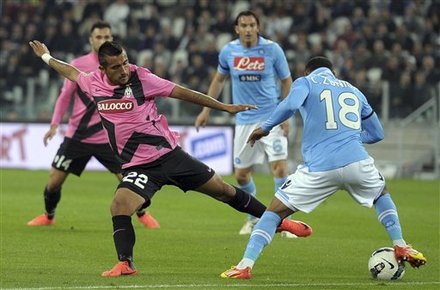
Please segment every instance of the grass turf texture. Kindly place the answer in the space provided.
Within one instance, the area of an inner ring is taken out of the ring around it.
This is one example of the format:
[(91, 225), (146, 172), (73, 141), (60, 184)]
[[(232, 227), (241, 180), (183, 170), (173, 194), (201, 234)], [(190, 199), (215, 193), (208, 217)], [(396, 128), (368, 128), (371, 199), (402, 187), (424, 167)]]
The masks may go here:
[[(258, 261), (253, 272), (254, 278), (249, 281), (226, 280), (218, 277), (220, 273), (239, 261), (247, 243), (249, 236), (239, 236), (238, 231), (246, 216), (236, 212), (227, 206), (195, 192), (183, 193), (175, 187), (165, 187), (154, 197), (152, 205), (149, 209), (161, 224), (161, 230), (144, 229), (139, 222), (133, 218), (137, 238), (134, 256), (139, 276), (112, 278), (101, 278), (100, 273), (111, 268), (117, 261), (112, 238), (112, 228), (109, 207), (117, 181), (108, 172), (85, 172), (81, 178), (70, 176), (63, 189), (62, 199), (58, 207), (55, 227), (26, 227), (27, 221), (44, 211), (42, 193), (48, 175), (47, 171), (7, 170), (1, 169), (1, 288), (84, 289), (300, 289), (440, 289), (439, 203), (440, 181), (388, 180), (388, 187), (398, 208), (405, 238), (428, 257), (428, 265), (416, 270), (407, 265), (406, 273), (401, 281), (383, 282), (372, 280), (367, 269), (368, 256), (377, 248), (391, 245), (385, 232), (377, 220), (373, 209), (367, 209), (357, 205), (345, 192), (339, 192), (310, 214), (296, 213), (293, 218), (304, 220), (314, 228), (313, 236), (305, 239), (285, 239), (277, 235)], [(273, 196), (273, 185), (271, 176), (257, 175), (255, 179), (260, 200), (267, 204)], [(224, 177), (227, 181), (234, 182), (232, 177)]]

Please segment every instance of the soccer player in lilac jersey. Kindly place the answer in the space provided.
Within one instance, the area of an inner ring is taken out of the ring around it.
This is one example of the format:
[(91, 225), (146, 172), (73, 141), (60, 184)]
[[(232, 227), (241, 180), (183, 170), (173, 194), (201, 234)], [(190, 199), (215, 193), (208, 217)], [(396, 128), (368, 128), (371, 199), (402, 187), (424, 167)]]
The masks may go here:
[[(91, 157), (94, 157), (120, 180), (122, 179), (122, 173), (121, 164), (117, 159), (109, 145), (107, 135), (103, 128), (96, 106), (91, 99), (87, 98), (75, 82), (66, 79), (56, 103), (49, 131), (44, 135), (44, 145), (56, 134), (57, 129), (73, 98), (73, 107), (64, 140), (54, 158), (48, 182), (44, 190), (45, 213), (38, 216), (26, 223), (30, 226), (46, 226), (53, 225), (55, 221), (55, 210), (61, 198), (61, 190), (63, 184), (70, 173), (80, 176)], [(92, 51), (85, 55), (72, 60), (72, 65), (85, 72), (95, 71), (99, 66), (98, 51), (103, 42), (112, 40), (111, 26), (107, 23), (99, 21), (93, 24), (90, 31), (89, 41)], [(136, 212), (139, 221), (147, 228), (160, 228), (159, 224), (146, 210), (140, 210)]]
[[(35, 54), (66, 78), (77, 83), (86, 96), (95, 102), (111, 146), (122, 164), (123, 177), (115, 193), (111, 208), (114, 242), (119, 261), (111, 270), (103, 272), (101, 276), (110, 277), (137, 274), (133, 261), (133, 250), (135, 242), (135, 234), (131, 221), (131, 215), (137, 210), (149, 206), (154, 195), (165, 184), (173, 185), (185, 191), (192, 190), (203, 193), (227, 204), (236, 210), (260, 217), (265, 210), (265, 206), (249, 194), (224, 182), (212, 169), (183, 151), (178, 145), (178, 136), (169, 129), (165, 116), (158, 114), (155, 102), (156, 97), (170, 97), (225, 111), (234, 114), (241, 111), (255, 109), (254, 105), (235, 105), (222, 103), (206, 95), (180, 86), (154, 75), (147, 69), (129, 63), (125, 50), (117, 42), (106, 42), (100, 47), (98, 55), (100, 65), (99, 70), (87, 74), (70, 65), (52, 57), (46, 46), (38, 41), (30, 41)], [(298, 236), (309, 236), (313, 230), (304, 223), (285, 219), (280, 222), (279, 231), (286, 230)]]
[(335, 77), (332, 64), (326, 57), (314, 57), (306, 63), (305, 76), (297, 79), (293, 84), (289, 96), (277, 106), (266, 122), (253, 131), (248, 141), (250, 145), (254, 145), (256, 141), (269, 133), (273, 127), (287, 119), (299, 110), (304, 122), (304, 130), (302, 142), (302, 153), (304, 161), (275, 194), (270, 205), (254, 228), (241, 261), (235, 266), (221, 274), (222, 278), (250, 279), (253, 266), (266, 245), (271, 242), (277, 225), (281, 219), (298, 211), (309, 213), (339, 189), (345, 190), (361, 205), (370, 208), (374, 205), (378, 219), (384, 227), (393, 243), (397, 261), (408, 261), (414, 268), (426, 264), (425, 256), (407, 244), (403, 238), (396, 207), (386, 187), (384, 178), (374, 165), (374, 159), (368, 155), (363, 143), (373, 144), (383, 139), (384, 133), (380, 122), (363, 93), (349, 83)]
[[(260, 26), (258, 17), (251, 11), (243, 11), (238, 14), (235, 20), (235, 28), (238, 38), (226, 44), (220, 52), (217, 71), (211, 83), (207, 94), (215, 98), (219, 97), (228, 76), (230, 76), (232, 85), (232, 103), (255, 103), (259, 109), (240, 112), (236, 115), (236, 120), (234, 140), (234, 172), (237, 183), (241, 189), (256, 196), (256, 187), (252, 175), (254, 165), (263, 163), (267, 157), (274, 180), (276, 191), (284, 182), (288, 174), (287, 162), (288, 150), (287, 136), (288, 132), (288, 121), (274, 128), (269, 135), (262, 138), (252, 149), (246, 142), (252, 131), (265, 121), (276, 106), (289, 93), (292, 80), (287, 60), (281, 48), (278, 44), (259, 35)], [(250, 234), (257, 220), (254, 216), (249, 216), (238, 233), (242, 235)], [(207, 124), (209, 118), (210, 108), (204, 108), (195, 121), (196, 129)], [(277, 79), (281, 84), (279, 94), (277, 87)]]

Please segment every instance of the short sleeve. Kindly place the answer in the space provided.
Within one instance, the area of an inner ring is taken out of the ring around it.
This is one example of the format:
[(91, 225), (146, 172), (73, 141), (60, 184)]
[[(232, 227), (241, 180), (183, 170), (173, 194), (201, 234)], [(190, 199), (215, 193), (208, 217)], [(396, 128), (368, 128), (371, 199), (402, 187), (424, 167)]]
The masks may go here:
[(228, 50), (226, 46), (222, 49), (221, 50), (219, 54), (218, 67), (218, 69), (217, 67), (218, 72), (224, 75), (229, 74), (230, 70), (227, 60), (228, 54), (230, 54), (226, 51)]
[(77, 83), (81, 90), (90, 96), (92, 96), (91, 83), (91, 81), (93, 73), (88, 73), (82, 72), (78, 75), (77, 79)]
[(287, 78), (291, 75), (288, 63), (285, 55), (284, 52), (280, 46), (276, 43), (274, 43), (273, 48), (275, 69), (279, 78), (283, 80)]

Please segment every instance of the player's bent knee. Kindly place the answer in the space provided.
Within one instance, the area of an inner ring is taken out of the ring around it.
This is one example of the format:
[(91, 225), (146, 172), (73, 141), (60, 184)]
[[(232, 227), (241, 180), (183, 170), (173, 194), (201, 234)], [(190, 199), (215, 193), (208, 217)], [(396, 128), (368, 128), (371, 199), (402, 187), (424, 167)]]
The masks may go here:
[(275, 177), (279, 178), (286, 177), (288, 174), (288, 170), (287, 161), (285, 160), (280, 160), (276, 161), (273, 161), (271, 164), (272, 173), (274, 176)]
[(131, 190), (124, 188), (120, 188), (116, 191), (111, 207), (111, 213), (113, 216), (118, 215), (131, 215), (137, 210), (145, 203), (145, 199)]

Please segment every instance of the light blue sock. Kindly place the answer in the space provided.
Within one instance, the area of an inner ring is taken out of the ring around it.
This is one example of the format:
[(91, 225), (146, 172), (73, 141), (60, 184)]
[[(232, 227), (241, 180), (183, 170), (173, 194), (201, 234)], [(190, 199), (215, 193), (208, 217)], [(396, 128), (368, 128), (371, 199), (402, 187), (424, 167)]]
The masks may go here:
[(287, 177), (276, 178), (275, 176), (274, 180), (275, 190), (274, 192), (278, 192), (276, 191), (283, 185), (287, 178)]
[(393, 244), (400, 244), (405, 243), (403, 239), (401, 227), (396, 207), (390, 195), (388, 193), (380, 196), (377, 200), (375, 204), (376, 213), (379, 221), (383, 224), (390, 238), (393, 242)]
[[(248, 183), (244, 185), (239, 185), (238, 187), (244, 191), (250, 194), (255, 197), (256, 195), (256, 187), (253, 178), (251, 177)], [(251, 215), (249, 215), (248, 218), (251, 219), (255, 219), (255, 217)]]
[(271, 242), (274, 235), (277, 227), (281, 220), (279, 216), (273, 212), (265, 211), (259, 221), (255, 226), (253, 230), (245, 251), (243, 258), (245, 259), (249, 259), (255, 262), (257, 260), (263, 249), (263, 248)]

